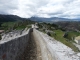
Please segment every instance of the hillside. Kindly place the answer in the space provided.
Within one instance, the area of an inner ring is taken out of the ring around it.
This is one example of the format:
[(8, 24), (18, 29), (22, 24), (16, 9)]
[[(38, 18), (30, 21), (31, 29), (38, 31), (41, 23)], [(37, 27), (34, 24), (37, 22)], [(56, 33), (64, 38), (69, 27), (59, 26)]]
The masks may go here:
[(24, 18), (22, 18), (16, 15), (0, 15), (0, 23), (3, 22), (10, 22), (23, 20), (28, 20), (30, 19)]
[(26, 27), (31, 27), (27, 25), (29, 25), (35, 22), (30, 20), (31, 19), (26, 18), (22, 18), (18, 16), (14, 15), (0, 15), (0, 28), (1, 30), (5, 30), (18, 29), (22, 29)]
[(80, 21), (61, 21), (54, 23), (60, 26), (66, 30), (69, 30), (80, 31)]
[(31, 17), (30, 19), (34, 21), (43, 22), (48, 22), (52, 23), (52, 22), (65, 21), (79, 21), (79, 19), (71, 19), (65, 18), (53, 17), (49, 18), (39, 17)]
[(31, 17), (30, 19), (34, 21), (43, 22), (49, 23), (53, 23), (58, 25), (62, 28), (66, 30), (73, 31), (78, 31), (79, 33), (80, 29), (80, 19), (72, 19), (64, 18), (54, 17), (48, 18), (36, 17)]
[(0, 15), (0, 22), (7, 22), (20, 20), (21, 18), (15, 15)]

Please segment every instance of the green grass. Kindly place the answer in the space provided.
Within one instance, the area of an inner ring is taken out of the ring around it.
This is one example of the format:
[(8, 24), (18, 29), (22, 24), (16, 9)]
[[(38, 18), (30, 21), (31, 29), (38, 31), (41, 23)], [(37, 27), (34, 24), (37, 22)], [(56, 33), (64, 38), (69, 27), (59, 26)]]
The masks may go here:
[(19, 26), (15, 28), (17, 29), (15, 30), (19, 30), (24, 29), (27, 27), (25, 26)]
[(72, 36), (73, 37), (75, 38), (75, 37), (80, 35), (80, 33), (79, 32), (71, 31), (72, 32), (68, 32), (68, 34), (67, 38), (70, 40), (72, 40)]
[[(62, 29), (56, 28), (56, 30), (50, 29), (51, 26), (45, 24), (45, 26), (49, 29), (54, 31), (52, 32), (55, 32), (55, 34), (53, 33), (51, 33), (51, 36), (55, 38), (57, 40), (61, 42), (72, 49), (73, 51), (78, 52), (79, 52), (79, 50), (73, 43), (76, 41), (72, 40), (72, 38), (80, 35), (80, 33), (72, 31), (70, 32), (68, 32), (68, 34), (67, 38), (65, 38), (63, 37), (65, 33), (65, 31), (60, 30)], [(40, 30), (40, 31), (45, 32), (44, 30)], [(42, 28), (42, 27), (41, 26), (41, 28)]]
[(31, 25), (27, 25), (27, 28), (31, 28), (32, 26)]
[(12, 27), (14, 26), (15, 22), (4, 22), (1, 26), (0, 28), (6, 31), (7, 30)]
[(0, 26), (4, 26), (11, 27), (16, 23), (14, 22), (6, 22), (4, 23)]
[[(5, 31), (8, 30), (9, 28), (12, 28), (17, 30), (20, 30), (26, 28), (26, 25), (19, 24), (19, 26), (17, 25), (18, 22), (6, 22), (1, 25), (4, 31), (5, 30)], [(16, 25), (15, 25), (16, 24)], [(14, 26), (15, 26), (15, 27)], [(14, 28), (13, 27), (14, 27)]]
[(39, 28), (38, 30), (44, 33), (46, 33), (44, 29)]
[(57, 35), (51, 34), (52, 38), (53, 37), (57, 40), (61, 42), (69, 47), (73, 49), (73, 51), (78, 52), (79, 52), (79, 50), (76, 46), (71, 43), (73, 42), (67, 41), (67, 39), (63, 37), (64, 33), (63, 31), (59, 30), (54, 30), (54, 31), (56, 34)]

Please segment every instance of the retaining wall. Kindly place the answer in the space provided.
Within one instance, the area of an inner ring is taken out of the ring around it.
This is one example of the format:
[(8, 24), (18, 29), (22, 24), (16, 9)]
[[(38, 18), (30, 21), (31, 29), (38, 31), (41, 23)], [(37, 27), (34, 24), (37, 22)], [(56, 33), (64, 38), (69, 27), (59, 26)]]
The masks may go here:
[(16, 56), (17, 57), (24, 52), (24, 50), (27, 45), (29, 39), (29, 35), (31, 31), (31, 28), (28, 33), (19, 37), (8, 41), (4, 43), (1, 43), (0, 46), (0, 60), (16, 60)]

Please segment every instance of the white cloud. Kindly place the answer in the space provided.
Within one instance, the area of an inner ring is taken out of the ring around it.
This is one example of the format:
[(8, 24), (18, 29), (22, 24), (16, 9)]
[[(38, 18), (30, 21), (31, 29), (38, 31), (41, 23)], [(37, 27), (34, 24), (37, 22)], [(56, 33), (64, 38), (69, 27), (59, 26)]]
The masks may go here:
[(60, 17), (75, 18), (79, 18), (80, 16), (80, 0), (8, 0), (4, 1), (6, 0), (1, 0), (0, 3), (0, 13), (3, 14), (12, 14), (17, 15), (23, 17), (29, 17), (34, 16), (45, 17), (49, 18), (47, 17)]
[(10, 10), (11, 12), (16, 9), (17, 9), (17, 3), (19, 3), (15, 0), (11, 1), (13, 0), (8, 0), (4, 1), (6, 0), (1, 0), (0, 3), (0, 14), (9, 14)]

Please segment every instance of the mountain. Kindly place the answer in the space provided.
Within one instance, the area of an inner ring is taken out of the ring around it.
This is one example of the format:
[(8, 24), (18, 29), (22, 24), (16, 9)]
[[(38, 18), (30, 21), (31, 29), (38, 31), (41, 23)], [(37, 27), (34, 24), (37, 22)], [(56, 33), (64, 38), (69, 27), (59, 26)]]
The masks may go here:
[(64, 18), (54, 17), (48, 18), (36, 17), (31, 17), (30, 19), (34, 21), (43, 22), (52, 22), (65, 21), (79, 21), (80, 19), (72, 19)]
[(16, 21), (25, 20), (29, 20), (26, 18), (22, 18), (18, 16), (14, 15), (0, 15), (0, 23), (5, 22), (9, 22)]
[(0, 15), (0, 22), (7, 22), (12, 21), (16, 21), (20, 19), (21, 18), (15, 15)]
[(68, 30), (80, 31), (80, 19), (74, 19), (62, 18), (56, 17), (48, 18), (36, 17), (32, 17), (29, 19), (40, 22), (45, 22), (52, 23), (56, 24), (65, 29)]
[(80, 21), (58, 21), (60, 22), (55, 22), (55, 24), (56, 24), (67, 30), (80, 31)]
[(3, 22), (18, 21), (21, 20), (30, 20), (40, 22), (48, 22), (52, 23), (50, 22), (54, 23), (52, 22), (65, 21), (76, 21), (74, 20), (79, 21), (80, 21), (79, 19), (71, 19), (65, 18), (53, 17), (49, 18), (37, 17), (26, 18), (22, 18), (16, 15), (1, 15), (0, 13), (0, 23)]

